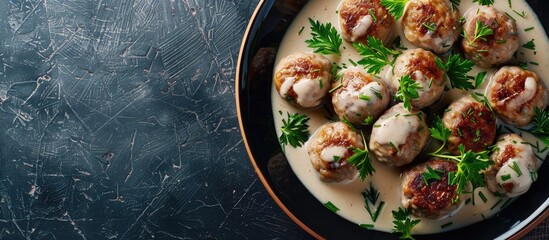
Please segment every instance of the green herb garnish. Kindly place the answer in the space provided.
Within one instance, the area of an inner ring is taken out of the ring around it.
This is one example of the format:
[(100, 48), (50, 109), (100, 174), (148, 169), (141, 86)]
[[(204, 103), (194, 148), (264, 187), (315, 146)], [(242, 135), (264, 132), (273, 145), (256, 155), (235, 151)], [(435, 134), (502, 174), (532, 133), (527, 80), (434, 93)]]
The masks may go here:
[(482, 5), (487, 6), (492, 5), (494, 4), (494, 0), (473, 0), (473, 2), (477, 2), (480, 5)]
[(348, 158), (347, 162), (358, 169), (359, 171), (359, 176), (362, 181), (367, 177), (365, 176), (371, 175), (375, 172), (375, 168), (373, 166), (370, 158), (369, 157), (369, 152), (367, 146), (366, 141), (362, 132), (361, 130), (361, 136), (363, 141), (364, 149), (354, 148), (356, 147), (350, 147), (354, 154), (350, 157)]
[(441, 118), (437, 115), (436, 115), (434, 119), (433, 125), (435, 125), (433, 127), (429, 128), (431, 135), (433, 138), (443, 142), (443, 143), (440, 148), (436, 150), (433, 154), (439, 153), (442, 150), (451, 134), (451, 130), (450, 130), (443, 125)]
[(410, 218), (408, 210), (401, 207), (399, 207), (398, 211), (392, 211), (393, 219), (394, 217), (393, 224), (393, 232), (396, 233), (401, 233), (400, 239), (414, 239), (411, 234), (411, 232), (414, 226), (420, 223), (420, 220), (418, 219), (413, 220)]
[[(380, 213), (386, 202), (382, 201), (381, 200), (377, 208), (373, 209), (370, 207), (375, 207), (377, 204), (378, 199), (380, 195), (380, 193), (370, 182), (370, 185), (368, 189), (367, 188), (365, 192), (362, 192), (363, 198), (364, 196), (365, 207), (371, 217), (372, 221), (375, 222), (379, 216)], [(369, 205), (372, 204), (372, 206)]]
[(435, 58), (435, 61), (438, 67), (446, 71), (446, 74), (450, 82), (452, 88), (456, 88), (464, 90), (474, 89), (475, 87), (470, 81), (470, 77), (467, 75), (469, 71), (471, 71), (474, 64), (473, 62), (467, 59), (463, 59), (457, 54), (451, 54), (447, 61), (444, 65), (439, 58)]
[(330, 54), (334, 54), (339, 55), (341, 54), (339, 49), (342, 43), (342, 39), (336, 28), (331, 25), (331, 23), (322, 24), (318, 21), (315, 21), (310, 18), (309, 17), (309, 21), (311, 25), (311, 32), (312, 38), (305, 41), (307, 43), (308, 47), (314, 49), (314, 52), (326, 55)]
[(301, 145), (306, 142), (309, 136), (308, 125), (308, 121), (310, 118), (305, 115), (301, 115), (297, 113), (291, 115), (287, 111), (287, 119), (282, 120), (283, 125), (281, 128), (281, 134), (279, 139), (283, 148), (289, 144), (294, 148), (303, 146)]
[(337, 206), (335, 206), (331, 201), (327, 201), (329, 202), (324, 203), (324, 206), (334, 213), (340, 210)]
[(392, 67), (393, 62), (389, 60), (389, 55), (394, 57), (398, 56), (399, 52), (395, 50), (385, 47), (382, 41), (372, 36), (368, 36), (367, 41), (367, 45), (360, 43), (354, 43), (353, 46), (357, 51), (363, 58), (357, 62), (362, 65), (366, 68), (368, 73), (373, 74), (379, 74), (386, 65), (391, 65)]
[(534, 41), (534, 39), (531, 40), (521, 46), (525, 48), (527, 49), (534, 50), (535, 50), (535, 46), (536, 48)]
[(436, 170), (432, 168), (429, 166), (427, 166), (427, 172), (424, 172), (422, 173), (423, 179), (426, 185), (428, 185), (428, 181), (432, 179), (436, 180), (440, 180), (441, 178), (440, 174), (444, 173), (443, 172), (439, 170)]
[(403, 15), (404, 9), (408, 1), (409, 0), (381, 0), (381, 5), (382, 5), (387, 8), (387, 9), (392, 16), (397, 20)]
[(549, 112), (546, 107), (546, 109), (545, 110), (541, 110), (535, 106), (534, 111), (533, 127), (532, 129), (527, 132), (529, 132), (539, 139), (547, 146), (549, 146)]
[(419, 94), (418, 90), (423, 90), (423, 86), (422, 88), (419, 83), (415, 82), (409, 75), (404, 75), (406, 76), (401, 77), (399, 81), (399, 88), (395, 96), (398, 99), (404, 103), (404, 107), (410, 111), (412, 107), (411, 104), (411, 100), (417, 99), (419, 98)]
[[(477, 20), (476, 22), (474, 35), (472, 40), (466, 36), (465, 37), (469, 40), (469, 45), (474, 46), (476, 45), (474, 43), (478, 40), (482, 40), (486, 42), (487, 40), (486, 36), (487, 37), (494, 34), (493, 30), (487, 25), (484, 25), (481, 20)], [(464, 34), (465, 35), (465, 31)]]

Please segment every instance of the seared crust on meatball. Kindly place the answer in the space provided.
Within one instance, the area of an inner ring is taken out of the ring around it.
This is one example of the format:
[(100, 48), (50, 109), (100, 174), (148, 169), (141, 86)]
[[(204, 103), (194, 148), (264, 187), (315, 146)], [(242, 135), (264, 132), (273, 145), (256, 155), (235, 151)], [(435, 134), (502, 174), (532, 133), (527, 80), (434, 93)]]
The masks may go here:
[[(408, 209), (414, 215), (418, 217), (423, 217), (431, 219), (438, 219), (448, 215), (458, 209), (461, 204), (461, 199), (456, 192), (457, 185), (448, 185), (448, 173), (457, 171), (457, 166), (455, 163), (438, 159), (431, 159), (404, 171), (402, 177), (402, 193), (401, 197), (403, 206)], [(428, 166), (438, 173), (439, 179), (433, 179), (425, 180), (423, 174), (428, 171)]]
[(391, 80), (391, 88), (394, 94), (398, 91), (400, 83), (399, 82), (403, 76), (408, 75), (416, 82), (420, 85), (422, 89), (418, 90), (419, 98), (411, 100), (411, 105), (416, 108), (420, 109), (431, 105), (441, 98), (444, 91), (445, 79), (444, 70), (438, 67), (435, 60), (436, 56), (429, 51), (418, 48), (419, 49), (406, 50), (396, 59)]
[(386, 111), (373, 125), (371, 137), (369, 143), (370, 152), (377, 158), (377, 160), (390, 166), (402, 166), (411, 163), (426, 145), (429, 135), (429, 131), (425, 119), (425, 114), (417, 109), (413, 109), (409, 111), (405, 108), (401, 102)]
[(328, 92), (332, 76), (331, 69), (331, 62), (326, 58), (318, 54), (312, 53), (297, 53), (285, 57), (280, 61), (276, 67), (274, 75), (274, 81), (276, 89), (282, 97), (293, 105), (304, 108), (312, 108), (320, 106), (323, 102), (324, 98)]
[(332, 89), (338, 89), (332, 92), (332, 101), (334, 110), (340, 119), (346, 119), (352, 124), (357, 125), (364, 124), (364, 120), (370, 117), (371, 118), (376, 119), (386, 108), (390, 99), (390, 94), (387, 86), (384, 82), (374, 80), (373, 77), (362, 69), (356, 68), (349, 68), (342, 72), (340, 80), (332, 84)]
[(401, 23), (404, 34), (409, 41), (416, 46), (434, 51), (438, 53), (443, 53), (449, 50), (460, 35), (460, 14), (458, 9), (453, 7), (449, 0), (411, 0), (407, 5)]
[(443, 125), (451, 131), (451, 134), (447, 142), (449, 151), (456, 155), (460, 155), (459, 146), (463, 144), (465, 151), (471, 150), (474, 152), (478, 152), (482, 151), (493, 143), (496, 135), (496, 120), (494, 115), (487, 106), (475, 100), (469, 96), (464, 96), (451, 104), (442, 117)]
[[(499, 137), (494, 151), (490, 157), (490, 159), (494, 162), (484, 173), (488, 189), (495, 193), (503, 194), (509, 197), (515, 197), (524, 193), (527, 191), (532, 183), (531, 173), (535, 171), (537, 162), (532, 148), (523, 138), (516, 134), (504, 134)], [(520, 169), (518, 172), (516, 168)]]
[(342, 0), (339, 11), (340, 26), (342, 37), (349, 42), (359, 42), (366, 43), (368, 35), (374, 37), (386, 43), (391, 40), (395, 20), (393, 16), (389, 14), (388, 10), (380, 4), (380, 0)]
[(353, 180), (357, 175), (357, 169), (346, 161), (353, 155), (352, 148), (364, 149), (361, 135), (356, 132), (343, 122), (333, 122), (322, 125), (312, 136), (307, 143), (306, 147), (311, 162), (314, 168), (318, 173), (321, 180), (327, 182), (343, 182)]
[[(478, 8), (469, 10), (465, 15), (465, 21), (463, 25), (465, 36), (462, 41), (462, 48), (467, 58), (474, 62), (479, 66), (484, 67), (489, 67), (502, 64), (510, 60), (519, 46), (519, 40), (515, 21), (511, 19), (503, 13), (497, 10), (492, 6), (481, 6)], [(478, 26), (479, 22), (483, 26), (489, 27), (494, 33), (487, 36), (475, 38), (479, 30)]]
[(548, 93), (546, 88), (536, 73), (517, 67), (503, 67), (496, 72), (492, 78), (491, 85), (488, 90), (487, 98), (494, 111), (507, 123), (517, 126), (525, 126), (532, 122), (534, 115), (534, 108), (544, 109), (547, 105), (548, 99)]

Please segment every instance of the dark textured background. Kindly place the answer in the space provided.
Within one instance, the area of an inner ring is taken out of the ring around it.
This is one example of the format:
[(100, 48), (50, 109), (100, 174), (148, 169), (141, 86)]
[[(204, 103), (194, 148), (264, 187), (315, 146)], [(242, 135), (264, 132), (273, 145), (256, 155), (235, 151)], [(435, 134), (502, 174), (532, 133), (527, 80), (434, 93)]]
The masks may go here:
[[(269, 238), (300, 239), (309, 238), (270, 199), (254, 172), (243, 146), (236, 115), (234, 79), (237, 55), (245, 27), (259, 0), (0, 0), (0, 7), (0, 178), (0, 239), (222, 239)], [(547, 222), (530, 235), (527, 239), (545, 239), (549, 231)]]

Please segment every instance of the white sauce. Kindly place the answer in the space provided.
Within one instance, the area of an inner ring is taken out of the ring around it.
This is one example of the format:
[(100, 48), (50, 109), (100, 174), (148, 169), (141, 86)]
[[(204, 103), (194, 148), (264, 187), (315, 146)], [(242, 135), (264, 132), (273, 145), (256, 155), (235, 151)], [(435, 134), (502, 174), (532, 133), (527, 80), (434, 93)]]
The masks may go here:
[[(418, 117), (406, 117), (401, 114), (393, 116), (386, 119), (381, 119), (375, 123), (382, 126), (373, 128), (372, 135), (376, 135), (376, 141), (381, 144), (393, 144), (397, 146), (401, 145), (405, 143), (407, 138), (411, 132), (416, 131), (420, 124)], [(390, 129), (390, 131), (387, 130)]]
[(295, 82), (295, 77), (286, 77), (280, 88), (280, 95), (287, 98), (289, 90), (291, 89)]
[(352, 41), (356, 41), (359, 38), (365, 35), (373, 23), (373, 19), (372, 16), (368, 15), (367, 15), (363, 17), (357, 22), (357, 24), (352, 30), (352, 35), (351, 39)]
[[(532, 180), (530, 172), (530, 168), (533, 168), (533, 166), (528, 166), (528, 162), (520, 158), (512, 158), (507, 161), (498, 172), (496, 176), (497, 181), (500, 185), (505, 184), (512, 183), (513, 185), (511, 192), (506, 192), (507, 197), (515, 197), (520, 195), (526, 192), (532, 184)], [(510, 176), (510, 179), (503, 181), (501, 177), (506, 176)], [(516, 171), (513, 167), (515, 163), (521, 171)]]
[(325, 148), (324, 148), (321, 153), (321, 160), (325, 162), (332, 162), (337, 158), (344, 156), (348, 149), (344, 146), (333, 146)]
[[(537, 90), (537, 84), (535, 79), (531, 77), (527, 77), (525, 81), (524, 90), (519, 94), (514, 95), (516, 96), (512, 96), (512, 98), (508, 103), (508, 107), (512, 109), (514, 109), (518, 108), (522, 105), (530, 100), (534, 97)], [(502, 105), (506, 104), (504, 102), (508, 99), (504, 99), (497, 103)]]
[[(320, 202), (325, 203), (329, 201), (341, 209), (336, 213), (352, 222), (359, 224), (373, 224), (375, 229), (380, 231), (391, 232), (393, 227), (391, 211), (396, 210), (401, 206), (400, 187), (400, 172), (398, 168), (389, 167), (376, 161), (371, 162), (377, 172), (372, 176), (368, 176), (364, 182), (358, 178), (345, 185), (324, 183), (318, 177), (309, 161), (306, 149), (286, 146), (285, 153), (291, 167), (299, 179)], [(420, 223), (413, 228), (413, 234), (425, 234), (453, 230), (477, 222), (490, 217), (501, 210), (501, 205), (493, 207), (498, 201), (505, 202), (509, 199), (495, 196), (486, 188), (476, 188), (473, 193), (467, 193), (463, 195), (464, 199), (468, 199), (475, 195), (475, 205), (468, 203), (460, 211), (445, 219), (435, 220), (421, 219)], [(339, 1), (311, 0), (294, 20), (292, 25), (288, 30), (279, 48), (275, 66), (285, 56), (301, 51), (312, 52), (303, 41), (310, 38), (308, 18), (318, 20), (323, 23), (330, 22), (339, 29), (337, 9)], [(549, 52), (549, 42), (535, 14), (523, 0), (512, 0), (513, 9), (519, 12), (523, 11), (528, 12), (525, 19), (515, 15), (521, 45), (534, 38), (538, 55), (530, 50), (519, 47), (516, 61), (531, 62), (536, 62), (540, 65), (528, 65), (529, 69), (537, 73), (547, 86), (549, 86), (549, 59), (543, 53)], [(280, 128), (285, 114), (279, 115), (279, 111), (292, 113), (299, 112), (306, 114), (311, 118), (309, 122), (309, 131), (314, 132), (323, 124), (327, 122), (325, 111), (321, 108), (310, 110), (304, 110), (294, 107), (279, 96), (274, 86), (272, 96), (272, 107), (276, 131), (280, 135)], [(371, 219), (364, 207), (364, 199), (361, 194), (368, 186), (372, 182), (380, 192), (380, 199), (386, 203), (375, 224)], [(330, 60), (340, 65), (344, 63), (351, 67), (350, 59), (356, 61), (362, 58), (353, 49), (352, 45), (344, 41), (341, 56), (327, 56)], [(494, 69), (484, 69), (476, 67), (468, 74), (474, 76), (481, 71), (487, 71), (487, 79), (479, 88), (484, 89), (494, 73)], [(442, 102), (450, 102), (462, 96), (462, 92), (454, 89), (445, 93)], [(414, 48), (405, 38), (400, 28), (400, 19), (395, 24), (396, 30), (395, 34), (400, 35), (403, 46), (410, 49)], [(478, 6), (470, 0), (462, 0), (458, 8), (463, 15), (470, 7)], [(505, 1), (495, 1), (495, 6), (498, 10), (514, 14)], [(383, 73), (376, 75), (388, 83), (391, 75), (388, 66)], [(535, 144), (536, 139), (529, 134), (523, 133), (523, 139)], [(538, 157), (545, 160), (548, 150), (541, 153), (537, 153)], [(486, 202), (480, 200), (478, 195), (481, 191), (487, 198)], [(444, 228), (440, 226), (452, 222), (450, 226)], [(531, 27), (535, 28), (530, 31), (523, 30)], [(538, 160), (538, 167), (543, 163)], [(520, 130), (510, 127), (517, 132)], [(503, 125), (500, 120), (498, 124)]]
[(293, 85), (293, 89), (297, 96), (296, 100), (301, 106), (306, 107), (311, 107), (318, 106), (322, 100), (322, 89), (320, 89), (320, 84), (318, 80), (306, 79), (301, 79)]

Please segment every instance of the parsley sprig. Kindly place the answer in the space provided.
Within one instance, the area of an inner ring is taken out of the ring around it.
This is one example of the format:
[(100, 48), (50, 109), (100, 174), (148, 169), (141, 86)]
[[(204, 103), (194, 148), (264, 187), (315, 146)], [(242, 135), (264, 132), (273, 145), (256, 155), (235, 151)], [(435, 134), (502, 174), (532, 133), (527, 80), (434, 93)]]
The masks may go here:
[(484, 25), (481, 20), (477, 20), (476, 22), (474, 35), (472, 39), (466, 36), (465, 32), (464, 31), (465, 38), (469, 40), (469, 45), (475, 47), (476, 47), (475, 43), (478, 39), (479, 40), (487, 41), (487, 37), (494, 34), (493, 30), (487, 25)]
[(440, 174), (444, 173), (443, 172), (439, 170), (431, 168), (430, 166), (427, 166), (427, 171), (422, 173), (423, 179), (426, 185), (428, 185), (428, 181), (432, 179), (436, 180), (440, 180), (441, 179), (441, 175)]
[(434, 154), (438, 153), (442, 150), (451, 134), (451, 130), (450, 130), (443, 125), (441, 118), (438, 115), (434, 117), (433, 127), (429, 128), (432, 137), (437, 140), (442, 141), (443, 143), (440, 148), (435, 151)]
[(399, 207), (398, 211), (392, 211), (393, 219), (394, 217), (393, 224), (394, 224), (393, 228), (393, 232), (396, 233), (401, 233), (400, 239), (414, 239), (411, 234), (411, 232), (414, 226), (420, 223), (419, 219), (412, 220), (409, 215), (409, 213), (407, 209), (400, 207)]
[(529, 132), (533, 134), (534, 136), (538, 138), (547, 146), (549, 146), (549, 112), (546, 107), (546, 109), (545, 110), (541, 110), (535, 106), (534, 111), (534, 116), (533, 123), (534, 127)]
[(321, 24), (318, 20), (316, 21), (310, 18), (309, 17), (309, 21), (311, 25), (311, 32), (312, 38), (305, 41), (308, 45), (309, 48), (313, 48), (315, 53), (318, 53), (326, 55), (331, 54), (341, 55), (341, 54), (339, 49), (342, 43), (342, 39), (336, 28), (331, 25), (331, 23)]
[(469, 71), (471, 71), (474, 64), (473, 62), (467, 59), (462, 59), (459, 54), (451, 54), (448, 58), (446, 64), (442, 63), (442, 62), (439, 58), (435, 58), (435, 61), (438, 67), (446, 71), (446, 75), (450, 81), (451, 87), (454, 88), (458, 88), (464, 90), (474, 89), (476, 87), (470, 81), (472, 77), (467, 75)]
[(417, 99), (419, 98), (419, 94), (418, 90), (422, 90), (423, 88), (408, 75), (404, 75), (399, 81), (399, 88), (395, 96), (397, 99), (402, 101), (404, 105), (404, 107), (410, 111), (412, 107), (411, 104), (411, 100)]
[(371, 208), (376, 206), (380, 195), (380, 192), (374, 187), (372, 183), (371, 182), (369, 188), (364, 191), (366, 192), (362, 192), (363, 198), (364, 196), (365, 207), (369, 214), (373, 222), (376, 222), (377, 218), (378, 218), (381, 211), (385, 204), (385, 202), (384, 201), (380, 201), (378, 206), (376, 207), (378, 208), (373, 209)]
[(386, 65), (393, 65), (393, 61), (389, 60), (389, 56), (392, 56), (394, 58), (400, 54), (398, 51), (385, 47), (382, 41), (372, 36), (368, 36), (367, 45), (360, 43), (354, 43), (353, 46), (357, 51), (363, 58), (356, 63), (362, 65), (366, 68), (368, 73), (372, 74), (379, 74)]
[(359, 177), (360, 177), (362, 181), (367, 177), (365, 176), (371, 175), (375, 172), (375, 168), (373, 167), (371, 159), (369, 157), (369, 153), (364, 135), (361, 130), (361, 136), (363, 141), (364, 149), (354, 148), (356, 147), (351, 147), (351, 151), (352, 150), (354, 154), (350, 157), (348, 158), (347, 162), (353, 166), (355, 166), (359, 171)]
[(471, 150), (465, 151), (465, 146), (461, 145), (458, 148), (460, 152), (459, 156), (448, 155), (435, 153), (430, 155), (437, 157), (448, 159), (456, 162), (458, 168), (456, 172), (448, 172), (449, 185), (457, 185), (456, 192), (456, 197), (453, 201), (457, 201), (465, 189), (469, 181), (474, 189), (485, 185), (483, 174), (481, 172), (489, 167), (493, 163), (489, 158), (489, 151), (473, 152)]
[(402, 17), (405, 7), (408, 1), (409, 0), (381, 0), (381, 5), (382, 5), (387, 8), (387, 9), (392, 16), (397, 20), (401, 17)]
[(287, 111), (287, 119), (282, 120), (283, 125), (281, 128), (281, 134), (279, 138), (281, 144), (283, 148), (289, 144), (294, 148), (303, 146), (301, 145), (306, 142), (309, 136), (308, 126), (308, 122), (310, 118), (303, 114), (303, 115), (296, 113), (292, 115)]

